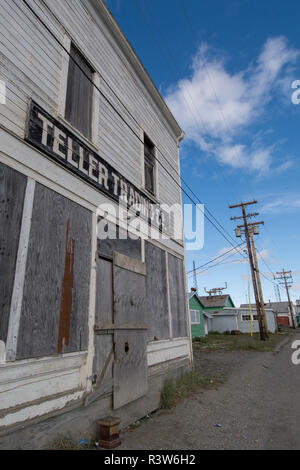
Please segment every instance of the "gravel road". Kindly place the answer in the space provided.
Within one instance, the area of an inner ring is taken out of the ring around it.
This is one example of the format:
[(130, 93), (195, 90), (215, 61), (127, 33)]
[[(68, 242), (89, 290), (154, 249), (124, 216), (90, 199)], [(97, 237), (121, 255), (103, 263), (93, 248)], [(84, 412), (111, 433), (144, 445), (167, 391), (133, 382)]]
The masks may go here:
[[(196, 352), (195, 363), (203, 375), (218, 377), (226, 381), (218, 389), (199, 391), (195, 397), (186, 399), (169, 412), (159, 412), (135, 429), (124, 432), (121, 436), (122, 442), (121, 450), (143, 449), (147, 450), (246, 449), (300, 449), (300, 365), (293, 365), (291, 359), (292, 352), (291, 345), (293, 341), (300, 340), (300, 330), (296, 331), (283, 342), (275, 352), (230, 351)], [(222, 427), (216, 427), (217, 423)]]

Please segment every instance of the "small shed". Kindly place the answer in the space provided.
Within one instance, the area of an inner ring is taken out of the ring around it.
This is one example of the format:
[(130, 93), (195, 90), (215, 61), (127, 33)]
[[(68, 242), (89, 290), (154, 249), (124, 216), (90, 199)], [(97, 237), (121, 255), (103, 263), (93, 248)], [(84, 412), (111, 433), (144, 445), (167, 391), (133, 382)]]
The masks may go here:
[[(281, 325), (291, 326), (292, 322), (290, 313), (289, 304), (286, 300), (281, 302), (271, 302), (265, 303), (265, 309), (271, 309), (276, 314), (277, 324), (283, 324)], [(241, 304), (240, 308), (249, 308), (249, 305), (245, 304)], [(256, 305), (252, 304), (252, 309), (256, 309)]]
[(200, 300), (199, 296), (198, 296), (196, 291), (189, 292), (189, 304), (190, 314), (191, 332), (192, 338), (200, 337), (204, 337), (208, 334), (209, 328), (208, 323), (209, 319), (212, 319), (212, 316), (208, 313), (204, 311), (204, 307)]
[[(226, 308), (218, 313), (212, 315), (212, 319), (209, 323), (209, 331), (216, 331), (220, 333), (224, 333), (227, 331), (238, 330), (242, 333), (251, 333), (251, 313), (252, 315), (253, 322), (252, 323), (253, 333), (259, 332), (259, 325), (256, 310), (254, 309), (250, 312), (249, 308)], [(276, 321), (276, 316), (272, 309), (266, 309), (266, 314), (268, 326), (268, 330), (272, 333), (275, 333), (277, 328)]]

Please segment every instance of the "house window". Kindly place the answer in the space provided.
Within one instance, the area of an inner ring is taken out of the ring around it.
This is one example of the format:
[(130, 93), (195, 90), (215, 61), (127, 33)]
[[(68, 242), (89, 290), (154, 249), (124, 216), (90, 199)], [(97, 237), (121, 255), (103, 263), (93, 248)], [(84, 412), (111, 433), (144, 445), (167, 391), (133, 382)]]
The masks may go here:
[(155, 175), (155, 146), (145, 134), (144, 136), (144, 160), (145, 182), (145, 189), (150, 192), (154, 195), (156, 190)]
[(200, 311), (196, 310), (190, 310), (191, 325), (192, 324), (200, 324)]
[[(251, 319), (250, 315), (242, 315), (242, 320), (245, 321), (250, 321)], [(254, 321), (257, 321), (258, 319), (257, 315), (254, 315), (253, 318)]]
[(67, 89), (65, 115), (66, 120), (86, 137), (91, 140), (92, 138), (92, 126), (93, 104), (93, 79), (94, 71), (87, 62), (75, 46), (71, 44)]

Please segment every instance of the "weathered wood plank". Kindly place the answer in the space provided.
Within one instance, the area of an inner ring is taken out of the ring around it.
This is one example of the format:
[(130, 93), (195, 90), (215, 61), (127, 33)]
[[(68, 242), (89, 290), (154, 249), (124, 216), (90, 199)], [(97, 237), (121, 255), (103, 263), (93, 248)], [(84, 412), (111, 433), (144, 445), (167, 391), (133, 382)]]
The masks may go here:
[(134, 259), (118, 252), (114, 251), (113, 255), (114, 261), (114, 265), (122, 268), (128, 271), (133, 272), (145, 276), (147, 275), (146, 264), (141, 262), (141, 261)]
[[(113, 323), (113, 269), (112, 262), (102, 259), (97, 259), (97, 274), (96, 297), (96, 304), (95, 323), (98, 324), (104, 323), (111, 324)], [(93, 377), (94, 385), (97, 387), (101, 386), (105, 383), (112, 381), (112, 357), (107, 367), (103, 377), (101, 377), (107, 358), (109, 356), (113, 346), (113, 332), (108, 331), (103, 335), (97, 335), (95, 331), (94, 344)], [(101, 383), (99, 383), (100, 379), (101, 378)]]
[[(59, 324), (63, 306), (62, 301), (63, 283), (66, 266), (66, 252), (74, 240), (74, 252), (73, 287), (71, 291), (71, 311), (69, 328), (70, 342), (63, 347), (63, 352), (73, 352), (87, 349), (88, 332), (89, 286), (91, 259), (91, 233), (92, 217), (89, 211), (39, 184), (36, 188), (25, 281), (19, 340), (17, 354), (17, 359), (57, 354), (58, 346)], [(67, 236), (68, 222), (69, 231)]]
[(167, 284), (165, 251), (155, 246), (149, 242), (145, 242), (145, 260), (147, 268), (146, 287), (147, 322), (149, 326), (148, 339), (152, 341), (155, 337), (157, 340), (168, 339), (170, 334), (169, 329), (168, 296)]
[(114, 375), (114, 397), (113, 399), (114, 409), (119, 408), (141, 397), (147, 393), (147, 349), (146, 345), (147, 337), (147, 333), (142, 331), (127, 331), (125, 332), (119, 331), (114, 334), (115, 348)]
[(114, 324), (138, 324), (143, 325), (147, 324), (145, 293), (145, 283), (146, 277), (143, 275), (128, 271), (117, 266), (114, 266)]
[(0, 164), (0, 303), (1, 307), (0, 314), (0, 339), (6, 343), (12, 294), (14, 282), (16, 260), (20, 235), (23, 206), (27, 177), (18, 172), (1, 163)]
[(98, 231), (98, 236), (103, 236), (99, 232), (106, 231), (108, 238), (104, 239), (98, 238), (98, 250), (99, 254), (110, 256), (113, 259), (113, 252), (117, 252), (119, 253), (138, 260), (141, 260), (142, 255), (141, 250), (141, 239), (132, 239), (127, 235), (126, 239), (118, 238), (121, 236), (125, 236), (125, 232), (118, 227), (119, 226), (114, 227), (111, 223), (102, 221), (101, 220)]
[(183, 261), (180, 259), (168, 253), (169, 288), (170, 290), (170, 298), (171, 310), (173, 338), (185, 337), (187, 336), (186, 313), (186, 304), (184, 284), (184, 276)]

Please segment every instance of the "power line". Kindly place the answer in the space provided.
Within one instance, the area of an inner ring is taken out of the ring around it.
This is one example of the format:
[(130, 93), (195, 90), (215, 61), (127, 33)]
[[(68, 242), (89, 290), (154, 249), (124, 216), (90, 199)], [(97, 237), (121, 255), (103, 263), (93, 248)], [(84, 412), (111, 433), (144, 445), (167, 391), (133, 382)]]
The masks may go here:
[[(188, 88), (182, 88), (183, 93), (183, 97), (195, 120), (198, 124), (200, 129), (202, 128), (206, 134), (210, 134), (198, 108), (196, 108), (196, 104), (189, 92)], [(145, 23), (149, 26), (149, 30), (156, 41), (156, 38), (153, 33), (153, 25), (159, 33), (162, 39), (166, 41), (164, 35), (159, 27), (154, 14), (152, 12), (151, 8), (150, 3), (145, 0), (143, 2), (145, 8), (147, 4), (147, 10), (151, 16), (152, 20), (151, 25), (141, 7), (139, 0), (136, 0), (136, 3), (140, 9), (144, 19)], [(170, 70), (173, 69), (172, 73), (176, 73), (178, 65), (172, 53), (172, 49), (168, 47), (168, 50), (164, 55)], [(232, 183), (228, 186), (228, 179), (223, 172), (220, 165), (220, 171), (225, 183), (225, 178), (227, 181), (227, 187), (232, 188)], [(161, 44), (157, 42), (159, 51), (162, 52), (163, 50)], [(190, 104), (191, 103), (195, 109), (193, 110)], [(186, 96), (187, 94), (189, 98), (189, 101)]]
[[(145, 143), (125, 119), (101, 90), (91, 79), (82, 68), (71, 55), (69, 51), (65, 47), (59, 40), (51, 30), (38, 15), (26, 0), (23, 0), (23, 2), (26, 6), (49, 33), (68, 55), (85, 76), (103, 97), (117, 114), (120, 118), (127, 126), (141, 143)], [(180, 188), (189, 199), (196, 207), (199, 211), (200, 208), (186, 191), (174, 177), (166, 168), (161, 161), (155, 158), (158, 163), (162, 166), (166, 172), (172, 179)], [(136, 119), (120, 99), (116, 93), (102, 76), (101, 77), (109, 88), (139, 127), (141, 127)], [(223, 237), (228, 243), (234, 247), (233, 243), (228, 239), (216, 225), (207, 215), (206, 213), (201, 210), (205, 217)], [(184, 183), (187, 188), (192, 192), (191, 188), (188, 185), (182, 178), (175, 168), (168, 162), (171, 167)], [(157, 147), (156, 147), (158, 151), (166, 161), (168, 161), (162, 151)], [(214, 216), (212, 216), (217, 222), (224, 231), (224, 228), (217, 220)]]
[[(191, 193), (197, 200), (200, 204), (204, 204), (203, 203), (190, 187), (188, 184), (178, 172), (171, 164), (160, 149), (157, 146), (156, 148), (164, 159), (172, 169), (175, 173), (181, 180)], [(130, 111), (111, 87), (102, 75), (98, 72), (101, 78), (116, 97), (120, 103), (124, 107), (131, 117), (140, 128), (143, 128)], [(208, 213), (224, 232), (228, 236), (230, 237), (233, 242), (235, 242), (231, 235), (216, 218), (208, 208), (205, 203), (205, 208)], [(82, 70), (80, 66), (70, 55), (67, 49), (58, 41), (55, 36), (56, 41), (62, 46), (67, 53), (73, 60), (76, 65)], [(85, 75), (96, 89), (100, 91), (98, 87), (94, 83), (85, 72)], [(138, 139), (143, 143), (143, 142), (131, 127), (129, 126), (131, 131), (135, 134)], [(52, 15), (53, 13), (46, 4), (45, 5)], [(105, 97), (105, 98), (111, 105), (111, 102)], [(63, 26), (55, 16), (56, 20)], [(38, 17), (39, 21), (40, 21), (44, 24), (40, 18)], [(26, 5), (28, 3), (24, 0), (23, 0)], [(41, 10), (40, 6), (36, 4), (39, 8)], [(124, 122), (128, 125), (126, 121)], [(157, 158), (158, 163), (160, 163)]]
[(234, 250), (235, 248), (239, 248), (240, 246), (244, 245), (244, 242), (240, 243), (242, 244), (237, 245), (237, 247), (232, 248), (216, 257), (204, 264), (198, 267), (193, 269), (193, 270), (187, 272), (187, 275), (193, 273), (194, 270), (198, 271), (200, 269), (205, 266), (222, 257)]
[[(223, 265), (228, 264), (228, 261), (225, 260), (227, 260), (233, 256), (234, 256), (234, 253), (228, 256), (223, 260), (218, 262), (213, 265), (207, 267), (206, 269), (199, 271), (196, 272), (197, 275), (200, 275), (205, 272), (215, 267)], [(194, 273), (191, 273), (187, 276), (190, 277)]]

